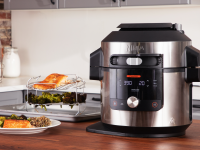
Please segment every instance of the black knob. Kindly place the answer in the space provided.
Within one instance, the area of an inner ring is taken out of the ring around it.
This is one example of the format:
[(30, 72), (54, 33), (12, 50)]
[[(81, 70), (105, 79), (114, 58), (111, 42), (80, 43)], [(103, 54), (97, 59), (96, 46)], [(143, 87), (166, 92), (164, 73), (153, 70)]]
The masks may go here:
[(125, 3), (125, 0), (121, 0), (124, 1)]
[(55, 2), (52, 0), (51, 1), (51, 2), (54, 6)]
[(113, 0), (113, 2), (116, 2), (116, 0)]

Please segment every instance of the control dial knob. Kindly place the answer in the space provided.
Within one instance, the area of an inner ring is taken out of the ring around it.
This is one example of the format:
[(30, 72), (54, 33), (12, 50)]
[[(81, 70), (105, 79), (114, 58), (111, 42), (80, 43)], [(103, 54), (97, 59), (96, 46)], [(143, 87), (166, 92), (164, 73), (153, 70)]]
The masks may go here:
[(136, 108), (138, 106), (139, 102), (139, 101), (136, 97), (132, 96), (130, 97), (129, 97), (127, 101), (127, 105), (131, 108)]

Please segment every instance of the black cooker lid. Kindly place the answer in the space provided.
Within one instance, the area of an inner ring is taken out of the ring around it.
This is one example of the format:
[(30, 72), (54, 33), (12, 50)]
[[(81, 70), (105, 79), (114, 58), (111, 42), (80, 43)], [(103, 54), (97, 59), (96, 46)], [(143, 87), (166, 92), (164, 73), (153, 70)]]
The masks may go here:
[(102, 40), (102, 42), (164, 42), (182, 41), (191, 41), (191, 39), (186, 36), (182, 30), (177, 30), (175, 24), (169, 23), (135, 23), (131, 24), (121, 24), (117, 27), (122, 29), (118, 30), (120, 31), (114, 31), (110, 33), (107, 37)]

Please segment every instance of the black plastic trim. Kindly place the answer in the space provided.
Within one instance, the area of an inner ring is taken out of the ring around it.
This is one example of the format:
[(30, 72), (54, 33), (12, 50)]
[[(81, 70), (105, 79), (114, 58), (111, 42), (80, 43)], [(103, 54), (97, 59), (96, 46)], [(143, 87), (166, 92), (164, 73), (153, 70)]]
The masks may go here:
[(123, 66), (113, 65), (110, 67), (104, 67), (102, 68), (116, 69), (163, 69), (159, 67), (161, 66)]
[(178, 41), (191, 41), (190, 37), (189, 39), (185, 34), (183, 34), (176, 30), (168, 30), (166, 31), (127, 31), (115, 31), (111, 32), (108, 36), (103, 39), (102, 42), (162, 42), (169, 41), (167, 42)]
[(187, 83), (196, 82), (200, 82), (200, 68), (185, 68), (185, 80)]
[(162, 68), (148, 67), (147, 66), (141, 67), (142, 66), (135, 68), (137, 67), (130, 67), (132, 66), (128, 67), (130, 66), (126, 67), (121, 66), (119, 67), (101, 67), (101, 66), (98, 68), (102, 68), (103, 71), (105, 71), (109, 72), (110, 69), (162, 69), (163, 71), (163, 73), (167, 73), (180, 72), (185, 72), (185, 68), (180, 67), (182, 68)]
[(100, 122), (98, 122), (94, 124), (87, 127), (86, 130), (87, 132), (91, 132), (95, 133), (111, 135), (118, 136), (132, 137), (149, 138), (160, 138), (173, 137), (185, 135), (185, 131), (190, 125), (191, 124), (181, 126), (165, 127), (134, 127), (122, 126), (110, 125)]
[(102, 99), (93, 97), (92, 100), (95, 101), (100, 101)]
[(190, 83), (189, 92), (189, 116), (191, 122), (192, 120), (192, 89), (193, 85), (191, 84)]
[(151, 56), (160, 56), (161, 58), (162, 54), (149, 54), (145, 53), (141, 53), (139, 54), (114, 54), (110, 56), (112, 57), (116, 56), (129, 57), (137, 57), (148, 56), (146, 57)]
[(185, 72), (185, 68), (163, 68), (163, 72), (166, 73), (179, 72)]
[[(163, 108), (163, 100), (141, 100), (139, 101), (139, 105), (135, 108), (130, 108), (127, 104), (127, 100), (117, 99), (110, 98), (110, 108), (114, 110), (118, 110), (131, 111), (158, 111)], [(155, 107), (153, 107), (153, 103), (155, 103), (158, 105)], [(117, 103), (117, 105), (115, 105), (114, 107), (113, 102)], [(123, 106), (122, 106), (119, 104), (123, 103)]]
[(195, 108), (200, 108), (200, 105), (192, 105), (194, 109)]
[[(150, 67), (161, 68), (163, 67), (162, 62), (163, 62), (162, 59), (162, 55), (156, 55), (158, 56), (150, 55), (152, 56), (144, 55), (140, 55), (132, 54), (130, 55), (112, 55), (110, 58), (110, 67), (116, 66), (121, 67), (121, 66), (124, 67), (128, 66), (126, 67), (136, 68), (145, 67), (149, 68)], [(127, 63), (127, 59), (130, 58), (140, 58), (142, 61), (140, 65), (128, 65)]]
[(98, 49), (92, 53), (90, 55), (90, 80), (102, 80), (103, 78), (103, 73), (102, 68), (98, 67), (101, 66), (103, 66), (103, 53), (101, 48)]
[(133, 28), (138, 29), (145, 28), (149, 29), (150, 28), (155, 28), (153, 29), (158, 28), (166, 28), (173, 29), (173, 24), (171, 23), (122, 23), (124, 24), (120, 24), (117, 28), (130, 28), (135, 29)]
[(200, 66), (200, 52), (199, 50), (192, 46), (186, 46), (185, 49), (185, 64), (186, 62), (185, 66), (188, 67), (193, 67)]

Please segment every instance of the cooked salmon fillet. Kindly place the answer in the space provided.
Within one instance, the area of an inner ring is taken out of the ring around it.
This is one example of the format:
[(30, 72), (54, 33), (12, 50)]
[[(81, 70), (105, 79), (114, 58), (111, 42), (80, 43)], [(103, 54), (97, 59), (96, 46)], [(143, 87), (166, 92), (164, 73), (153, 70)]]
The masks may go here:
[(43, 81), (39, 82), (40, 83), (55, 83), (53, 84), (35, 84), (33, 87), (36, 89), (46, 90), (49, 89), (53, 89), (60, 86), (61, 85), (70, 83), (70, 80), (67, 80), (67, 78), (68, 76), (61, 74), (60, 74), (55, 73), (51, 74), (44, 79)]
[(31, 128), (32, 127), (29, 121), (25, 120), (19, 120), (7, 119), (9, 120), (5, 120), (4, 123), (3, 128)]

